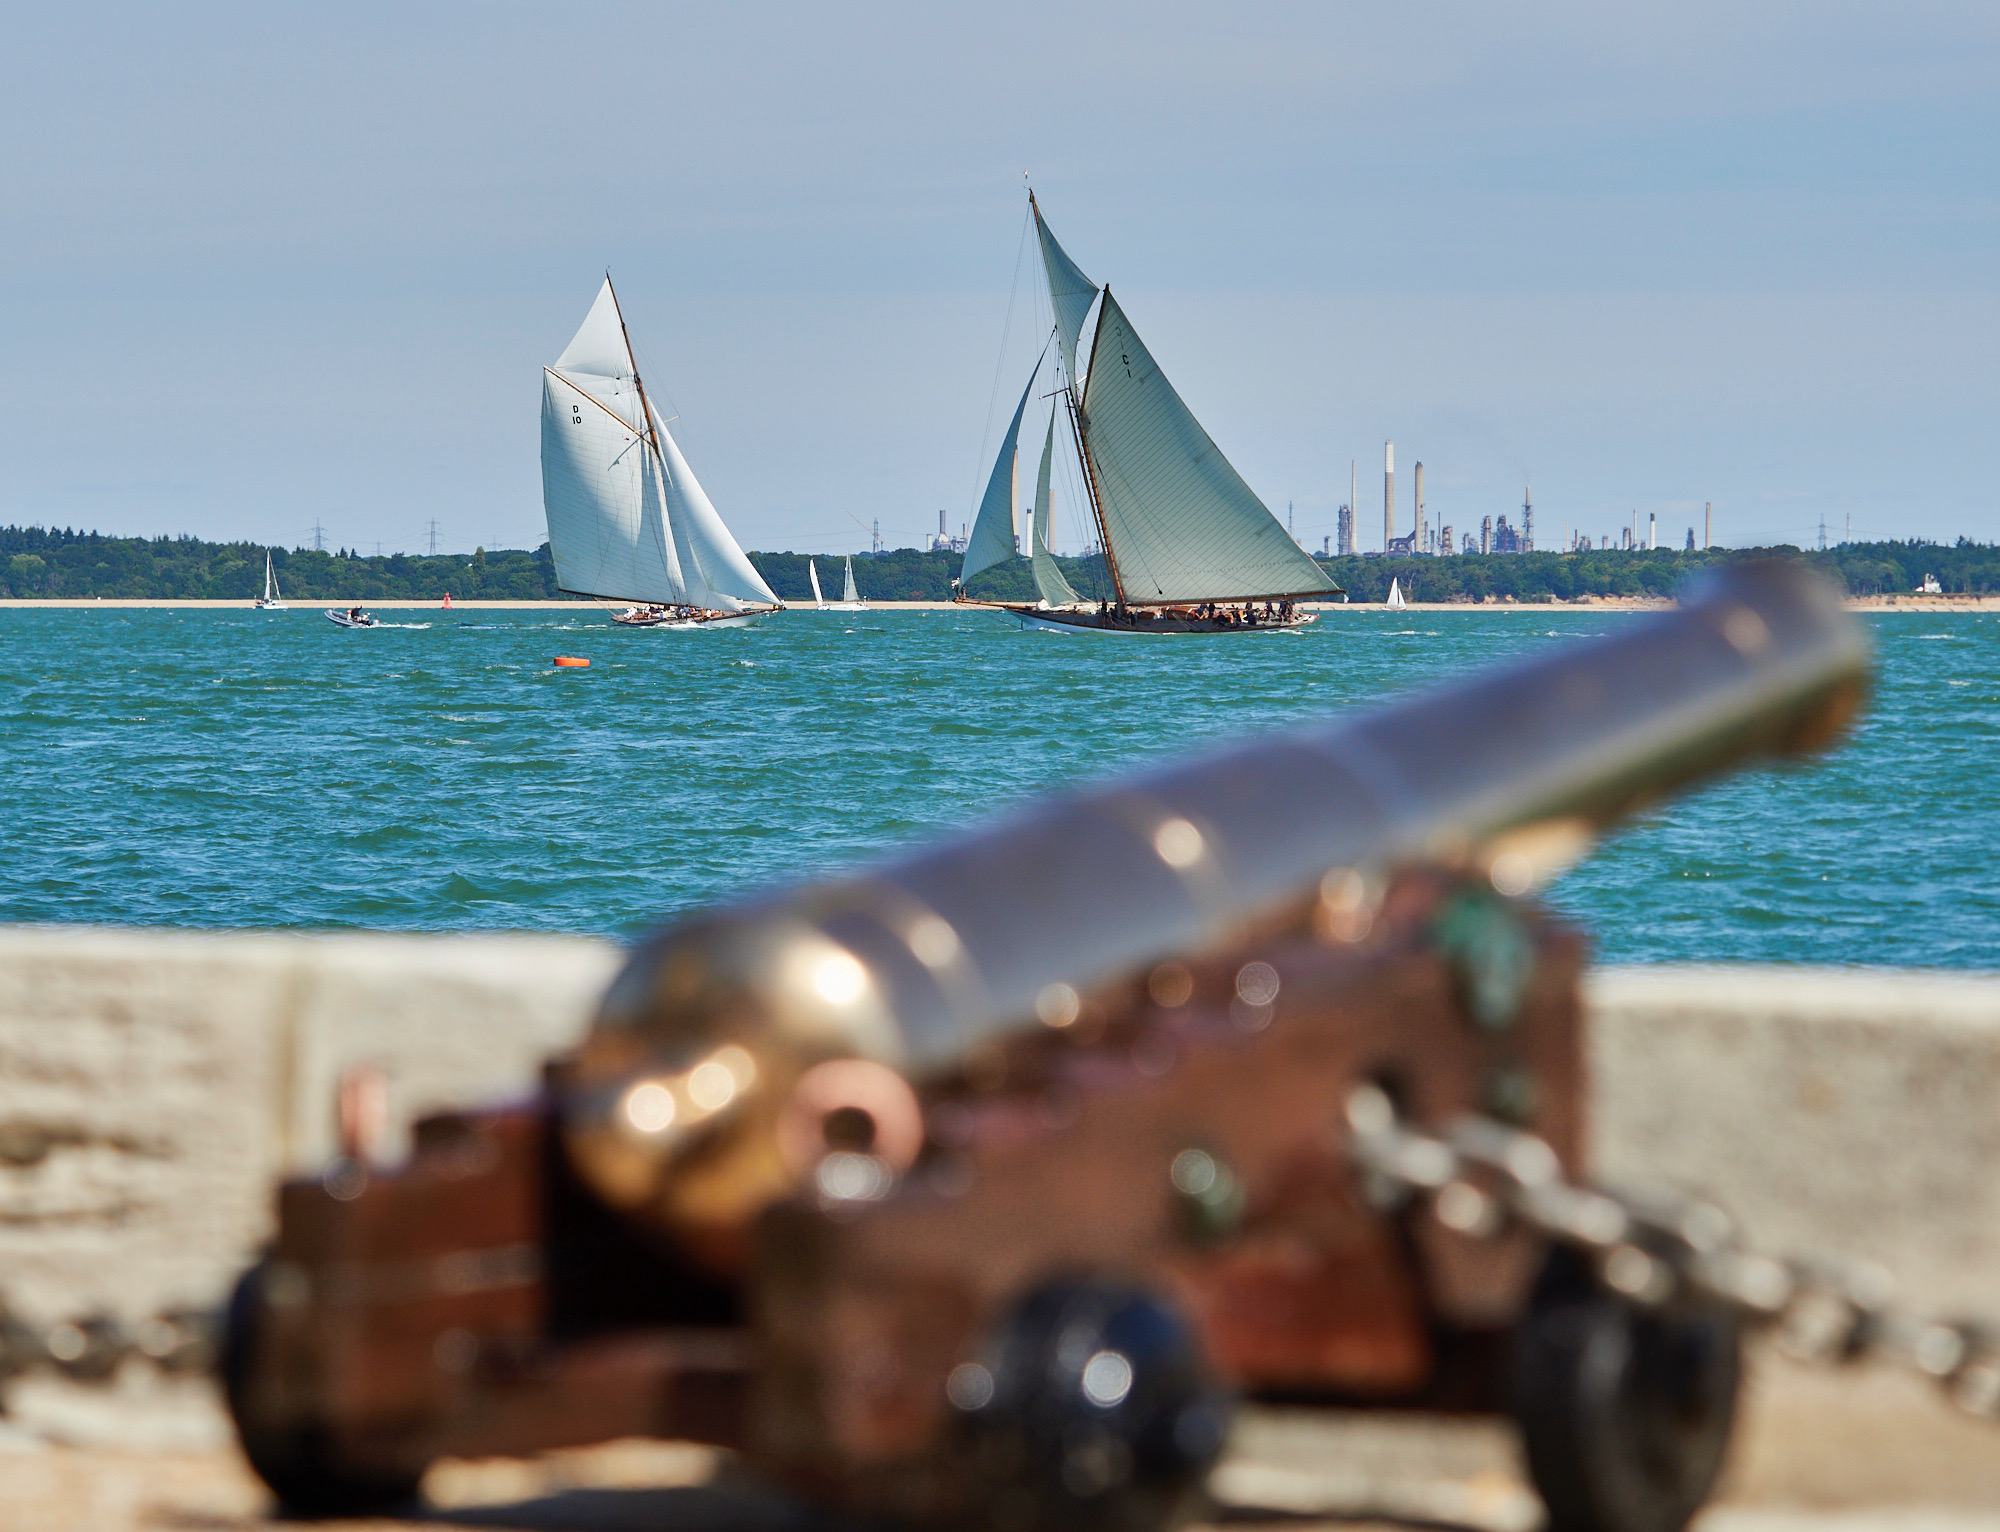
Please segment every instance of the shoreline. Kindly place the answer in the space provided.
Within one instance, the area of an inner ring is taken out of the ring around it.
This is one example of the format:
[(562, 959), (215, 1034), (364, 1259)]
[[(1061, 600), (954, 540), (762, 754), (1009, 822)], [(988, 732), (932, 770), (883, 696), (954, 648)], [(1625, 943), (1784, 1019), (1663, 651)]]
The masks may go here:
[[(1675, 604), (1667, 597), (1591, 597), (1574, 600), (1491, 601), (1475, 603), (1409, 603), (1400, 611), (1417, 614), (1664, 610)], [(256, 611), (249, 602), (234, 599), (129, 598), (0, 598), (0, 609), (164, 609)], [(2000, 595), (1929, 597), (1912, 595), (1850, 597), (1843, 602), (1847, 610), (1865, 612), (1885, 611), (1936, 614), (2000, 612)], [(616, 604), (585, 600), (521, 600), (454, 600), (449, 611), (612, 611)], [(380, 611), (446, 611), (435, 600), (341, 600), (324, 603), (288, 603), (286, 614), (316, 615), (323, 610), (359, 604)], [(870, 601), (871, 612), (990, 610), (946, 601)], [(1390, 612), (1381, 603), (1300, 603), (1305, 610), (1323, 613)], [(787, 612), (814, 615), (856, 615), (860, 614), (821, 614), (807, 604), (788, 606)]]

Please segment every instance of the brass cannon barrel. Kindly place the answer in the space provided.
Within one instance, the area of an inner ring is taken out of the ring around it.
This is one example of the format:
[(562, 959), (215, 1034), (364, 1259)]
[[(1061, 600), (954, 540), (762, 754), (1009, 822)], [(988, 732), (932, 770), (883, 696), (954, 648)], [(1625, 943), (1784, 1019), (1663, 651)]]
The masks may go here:
[(1868, 645), (1831, 586), (1802, 566), (1762, 563), (1712, 574), (1690, 589), (1678, 608), (1440, 690), (1032, 803), (1010, 816), (843, 879), (812, 884), (684, 919), (641, 944), (615, 983), (563, 1082), (565, 1133), (575, 1161), (601, 1195), (696, 1237), (737, 1226), (795, 1182), (803, 1163), (787, 1146), (786, 1108), (815, 1066), (850, 1059), (848, 1086), (892, 1141), (921, 1131), (893, 1084), (951, 1073), (980, 1045), (1063, 1019), (1080, 998), (1167, 958), (1200, 955), (1257, 926), (1308, 910), (1329, 872), (1482, 855), (1501, 837), (1554, 823), (1594, 832), (1691, 781), (1751, 759), (1801, 754), (1831, 739), (1854, 711), (1865, 685)]

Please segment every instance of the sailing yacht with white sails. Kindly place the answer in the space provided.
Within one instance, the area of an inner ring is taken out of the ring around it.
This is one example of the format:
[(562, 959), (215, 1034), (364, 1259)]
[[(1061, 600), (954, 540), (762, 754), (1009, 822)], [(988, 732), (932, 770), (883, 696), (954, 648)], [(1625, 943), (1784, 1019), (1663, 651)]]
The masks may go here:
[(546, 517), (558, 586), (568, 593), (633, 603), (613, 620), (625, 626), (689, 629), (743, 626), (782, 607), (713, 507), (643, 387), (609, 273), (581, 328), (544, 376), (541, 455)]
[(255, 609), (266, 611), (285, 611), (289, 608), (283, 601), (274, 576), (271, 551), (267, 549), (266, 566), (263, 595), (253, 603)]
[(809, 558), (808, 565), (809, 579), (817, 610), (845, 612), (865, 612), (871, 609), (859, 599), (853, 571), (852, 556), (846, 556), (843, 592), (840, 602), (829, 602), (824, 599), (817, 575), (815, 562)]
[[(1008, 611), (1028, 626), (1121, 633), (1269, 631), (1300, 627), (1316, 619), (1296, 607), (1299, 600), (1339, 596), (1342, 591), (1294, 540), (1228, 462), (1165, 377), (1110, 291), (1091, 282), (1055, 240), (1031, 191), (1030, 202), (1046, 273), (1058, 352), (1057, 403), (1045, 437), (1032, 516), (1029, 558), (1039, 597), (1037, 603), (974, 602)], [(1057, 417), (1066, 417), (1112, 590), (1093, 605), (1078, 598), (1048, 550), (1049, 485)], [(957, 599), (974, 576), (1018, 555), (1014, 511), (1019, 432), (1047, 351), (1037, 363), (1002, 443), (966, 547)], [(1098, 315), (1081, 381), (1077, 359), (1085, 321), (1094, 307)]]

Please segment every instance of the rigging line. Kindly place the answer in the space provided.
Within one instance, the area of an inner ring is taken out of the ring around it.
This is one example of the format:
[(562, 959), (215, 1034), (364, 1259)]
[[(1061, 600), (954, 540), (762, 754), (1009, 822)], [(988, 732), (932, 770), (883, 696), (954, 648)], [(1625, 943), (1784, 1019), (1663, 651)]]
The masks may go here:
[(975, 470), (974, 484), (968, 504), (975, 514), (983, 489), (987, 451), (1001, 376), (1005, 361), (1007, 342), (1010, 336), (1012, 317), (1017, 298), (1029, 219), (1033, 216), (1031, 211), (1024, 215), (1015, 261), (1001, 343), (989, 396), (989, 403)]

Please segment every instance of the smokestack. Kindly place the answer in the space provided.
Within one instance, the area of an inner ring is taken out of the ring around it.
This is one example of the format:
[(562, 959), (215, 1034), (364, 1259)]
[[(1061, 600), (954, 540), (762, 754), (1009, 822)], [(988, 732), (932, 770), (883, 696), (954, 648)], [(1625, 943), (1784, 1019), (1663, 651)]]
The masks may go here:
[(1649, 513), (1649, 521), (1647, 549), (1651, 551), (1657, 548), (1657, 518), (1656, 513)]
[(1523, 520), (1521, 552), (1526, 553), (1534, 551), (1531, 486), (1524, 486)]
[(1393, 441), (1385, 442), (1385, 533), (1384, 554), (1389, 553), (1394, 535), (1394, 474)]
[(1413, 551), (1422, 552), (1424, 547), (1425, 516), (1423, 482), (1423, 463), (1419, 460), (1414, 465), (1414, 483), (1413, 487), (1414, 509), (1413, 529), (1414, 533)]
[(1350, 459), (1350, 495), (1348, 503), (1350, 526), (1350, 542), (1344, 551), (1349, 554), (1358, 554), (1358, 510), (1356, 460)]

